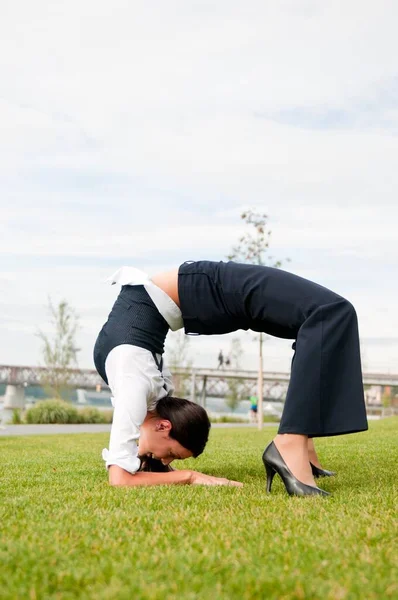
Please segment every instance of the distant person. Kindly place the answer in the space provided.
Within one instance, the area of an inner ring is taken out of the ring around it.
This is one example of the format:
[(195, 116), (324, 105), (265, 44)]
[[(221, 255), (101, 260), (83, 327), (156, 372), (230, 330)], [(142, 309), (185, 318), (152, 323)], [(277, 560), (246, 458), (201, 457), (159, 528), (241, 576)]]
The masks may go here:
[[(205, 446), (209, 427), (203, 414), (184, 402), (170, 399), (164, 413), (162, 403), (171, 391), (170, 380), (160, 361), (167, 330), (184, 327), (187, 334), (218, 335), (241, 329), (267, 333), (276, 337), (294, 340), (291, 375), (278, 433), (262, 454), (269, 492), (275, 472), (280, 476), (288, 493), (303, 496), (329, 494), (316, 486), (314, 477), (333, 475), (321, 467), (311, 438), (347, 434), (367, 430), (360, 357), (357, 317), (353, 306), (344, 298), (317, 284), (282, 270), (263, 266), (224, 262), (199, 261), (185, 263), (175, 270), (158, 274), (151, 279), (134, 269), (120, 269), (111, 280), (124, 286), (96, 342), (94, 358), (98, 372), (109, 383), (114, 397), (115, 411), (109, 451), (103, 452), (112, 483), (126, 485), (178, 483), (239, 484), (199, 474), (183, 476), (181, 470), (170, 473), (137, 473), (140, 454), (155, 456), (168, 464), (175, 458), (184, 458), (200, 453)], [(161, 442), (160, 451), (155, 450), (157, 441)], [(201, 432), (200, 441), (196, 440), (199, 426)]]
[(224, 358), (222, 350), (221, 349), (218, 355), (218, 364), (217, 368), (222, 368), (224, 363)]
[(258, 399), (256, 395), (251, 395), (250, 398), (251, 405), (250, 408), (250, 420), (255, 423), (257, 421), (258, 403)]

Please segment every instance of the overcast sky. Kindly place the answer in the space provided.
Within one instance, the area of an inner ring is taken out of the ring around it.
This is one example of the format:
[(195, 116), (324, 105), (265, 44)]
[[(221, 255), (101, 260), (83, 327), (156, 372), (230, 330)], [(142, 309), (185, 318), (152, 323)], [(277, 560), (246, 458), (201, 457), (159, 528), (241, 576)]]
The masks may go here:
[[(398, 371), (398, 198), (398, 4), (393, 0), (352, 0), (323, 2), (308, 0), (183, 1), (85, 0), (2, 0), (0, 24), (0, 364), (40, 365), (40, 340), (34, 335), (39, 327), (48, 331), (47, 297), (56, 302), (66, 298), (81, 317), (79, 366), (92, 368), (92, 346), (118, 291), (102, 281), (121, 265), (134, 265), (153, 274), (189, 259), (224, 259), (243, 230), (239, 215), (246, 206), (268, 213), (275, 258), (292, 258), (285, 268), (328, 287), (351, 300), (357, 308), (365, 369)], [(197, 366), (216, 366), (220, 347), (227, 353), (231, 337), (191, 339), (189, 351)], [(265, 346), (265, 367), (288, 370), (292, 343), (270, 339)], [(242, 335), (245, 368), (256, 368), (256, 346), (250, 335)]]

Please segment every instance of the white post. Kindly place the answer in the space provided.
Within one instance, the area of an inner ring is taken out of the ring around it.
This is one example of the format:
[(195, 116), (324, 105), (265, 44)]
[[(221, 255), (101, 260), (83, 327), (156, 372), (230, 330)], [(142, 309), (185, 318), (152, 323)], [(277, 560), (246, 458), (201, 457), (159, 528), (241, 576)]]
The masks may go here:
[(20, 385), (7, 385), (4, 400), (2, 416), (2, 421), (6, 424), (12, 417), (14, 409), (20, 409), (22, 410), (25, 406), (25, 390), (24, 386)]
[(203, 384), (202, 388), (201, 399), (200, 403), (203, 408), (206, 408), (206, 391), (207, 375), (204, 375), (203, 380)]
[(87, 404), (86, 393), (84, 389), (78, 389), (76, 390), (77, 394), (77, 403), (80, 404)]
[(258, 383), (258, 389), (257, 394), (258, 398), (257, 409), (258, 429), (262, 431), (263, 425), (263, 355), (262, 350), (263, 342), (262, 333), (260, 333), (259, 344), (259, 360)]
[(191, 391), (190, 398), (192, 402), (196, 402), (196, 373), (194, 368), (193, 367), (191, 374)]

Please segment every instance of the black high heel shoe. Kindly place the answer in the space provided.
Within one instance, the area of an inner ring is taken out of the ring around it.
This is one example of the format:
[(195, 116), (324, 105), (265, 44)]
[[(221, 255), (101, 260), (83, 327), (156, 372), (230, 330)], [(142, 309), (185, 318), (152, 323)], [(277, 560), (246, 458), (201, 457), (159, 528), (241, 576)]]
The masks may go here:
[(325, 477), (331, 477), (336, 475), (336, 472), (331, 471), (318, 468), (310, 462), (310, 464), (314, 478)]
[(329, 496), (331, 495), (329, 493), (317, 487), (307, 485), (299, 481), (290, 471), (275, 445), (272, 441), (264, 451), (262, 459), (266, 470), (267, 478), (266, 491), (270, 494), (273, 479), (276, 472), (280, 476), (289, 495), (304, 496), (314, 495)]

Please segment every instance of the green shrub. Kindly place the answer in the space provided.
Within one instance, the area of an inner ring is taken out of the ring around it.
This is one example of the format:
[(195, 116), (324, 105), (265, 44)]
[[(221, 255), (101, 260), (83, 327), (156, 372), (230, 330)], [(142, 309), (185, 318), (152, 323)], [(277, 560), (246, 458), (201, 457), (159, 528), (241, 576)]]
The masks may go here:
[(273, 415), (269, 415), (267, 414), (263, 416), (263, 422), (266, 423), (279, 423), (281, 418), (279, 416)]
[(78, 410), (78, 423), (93, 424), (111, 424), (113, 416), (113, 410), (105, 410), (107, 411), (100, 410), (94, 407), (89, 406)]
[(107, 424), (111, 424), (113, 419), (113, 411), (112, 409), (110, 410), (101, 411), (101, 414), (104, 420), (103, 423)]
[(13, 411), (11, 421), (11, 423), (15, 425), (22, 424), (23, 422), (22, 413), (21, 409), (15, 408)]
[[(249, 423), (248, 419), (243, 417), (223, 415), (218, 417), (210, 416), (210, 421), (213, 423)], [(280, 419), (279, 417), (272, 415), (263, 415), (263, 422), (266, 423), (270, 422), (273, 423), (279, 423)]]
[(54, 399), (52, 400), (47, 400), (39, 402), (33, 407), (27, 410), (26, 415), (26, 422), (30, 424), (73, 424), (78, 423), (78, 412), (76, 408), (64, 401)]
[[(113, 410), (101, 411), (94, 407), (86, 407), (82, 409), (78, 409), (71, 404), (57, 399), (51, 399), (39, 402), (33, 407), (27, 410), (25, 418), (27, 423), (32, 424), (112, 424)], [(15, 425), (23, 422), (19, 414), (19, 421), (12, 421)], [(13, 419), (18, 417), (13, 415)]]
[(210, 416), (210, 421), (214, 423), (247, 423), (248, 421), (249, 420), (242, 417), (238, 417), (223, 415), (224, 416), (213, 417), (215, 416)]
[(101, 411), (94, 407), (86, 407), (79, 410), (78, 413), (78, 423), (93, 424), (98, 424), (107, 423), (105, 416)]

